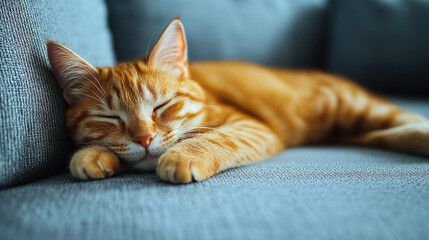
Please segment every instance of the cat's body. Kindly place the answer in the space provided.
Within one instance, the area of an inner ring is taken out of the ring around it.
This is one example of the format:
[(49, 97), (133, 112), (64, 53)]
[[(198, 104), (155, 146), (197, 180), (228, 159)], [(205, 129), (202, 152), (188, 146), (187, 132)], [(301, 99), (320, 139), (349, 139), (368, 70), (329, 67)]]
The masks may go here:
[(180, 21), (176, 19), (166, 29), (149, 56), (144, 60), (119, 64), (114, 67), (95, 68), (61, 45), (53, 42), (48, 42), (48, 53), (53, 70), (64, 91), (64, 95), (70, 106), (67, 115), (67, 123), (71, 133), (77, 143), (87, 145), (73, 156), (70, 166), (72, 174), (78, 179), (95, 179), (109, 177), (122, 169), (150, 170), (156, 168), (159, 176), (164, 180), (176, 183), (183, 183), (205, 179), (225, 169), (264, 160), (288, 147), (310, 143), (334, 141), (375, 146), (429, 156), (429, 122), (421, 116), (406, 111), (340, 77), (316, 71), (288, 70), (262, 67), (254, 64), (228, 61), (194, 63), (188, 67), (186, 39)]
[[(227, 62), (203, 62), (190, 65), (191, 78), (202, 86), (206, 93), (211, 95), (216, 103), (225, 103), (229, 106), (234, 107), (237, 111), (259, 120), (271, 128), (282, 142), (282, 148), (311, 143), (330, 141), (340, 141), (344, 137), (351, 138), (375, 130), (398, 126), (403, 122), (394, 122), (400, 114), (405, 114), (404, 110), (377, 96), (348, 80), (338, 76), (318, 71), (304, 70), (291, 70), (263, 67), (258, 65), (242, 62)], [(408, 114), (417, 120), (422, 118), (413, 114)], [(207, 121), (215, 121), (215, 119), (207, 119)]]

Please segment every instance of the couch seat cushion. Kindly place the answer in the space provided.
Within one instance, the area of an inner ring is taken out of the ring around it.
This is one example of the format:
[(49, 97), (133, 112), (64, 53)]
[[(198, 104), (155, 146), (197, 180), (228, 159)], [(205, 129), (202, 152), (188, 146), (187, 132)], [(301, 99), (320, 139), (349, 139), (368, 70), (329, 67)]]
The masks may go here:
[(287, 151), (266, 162), (224, 172), (206, 181), (184, 185), (173, 185), (161, 182), (154, 174), (129, 174), (102, 181), (80, 182), (73, 180), (69, 174), (58, 175), (38, 182), (0, 191), (0, 239), (8, 240), (21, 239), (175, 239), (367, 239), (426, 239), (429, 234), (429, 187), (429, 162), (423, 158), (378, 150), (348, 147), (306, 147)]

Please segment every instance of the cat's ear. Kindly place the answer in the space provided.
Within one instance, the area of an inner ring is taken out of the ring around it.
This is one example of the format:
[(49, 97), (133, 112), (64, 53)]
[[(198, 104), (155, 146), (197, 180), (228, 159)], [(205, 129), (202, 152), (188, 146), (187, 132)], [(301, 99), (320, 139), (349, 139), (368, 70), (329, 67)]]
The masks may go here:
[(71, 50), (59, 43), (52, 41), (47, 41), (47, 51), (48, 57), (53, 73), (59, 84), (64, 91), (63, 93), (65, 100), (70, 104), (74, 104), (78, 96), (83, 89), (85, 80), (92, 77), (99, 72), (98, 70), (86, 61)]
[(154, 46), (147, 60), (148, 66), (156, 68), (164, 69), (171, 72), (175, 76), (179, 78), (184, 78), (188, 77), (188, 67), (187, 44), (184, 28), (183, 24), (181, 22), (179, 17), (176, 17), (166, 28)]

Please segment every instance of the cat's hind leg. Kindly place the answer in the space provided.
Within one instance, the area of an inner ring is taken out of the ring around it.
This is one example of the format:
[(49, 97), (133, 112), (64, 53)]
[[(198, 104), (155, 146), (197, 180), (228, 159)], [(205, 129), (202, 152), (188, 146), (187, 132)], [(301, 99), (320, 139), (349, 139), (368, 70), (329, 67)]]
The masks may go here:
[(362, 144), (375, 147), (379, 147), (397, 151), (406, 152), (425, 156), (429, 157), (429, 122), (425, 122), (421, 123), (410, 123), (395, 127), (382, 130), (378, 130), (374, 131), (352, 138), (345, 140), (350, 143)]
[(429, 121), (425, 118), (417, 114), (405, 110), (393, 104), (378, 98), (369, 99), (368, 106), (354, 120), (356, 127), (367, 130), (357, 134), (352, 137), (346, 137), (342, 139), (342, 142), (365, 145), (373, 147), (377, 147), (420, 155), (429, 156)]

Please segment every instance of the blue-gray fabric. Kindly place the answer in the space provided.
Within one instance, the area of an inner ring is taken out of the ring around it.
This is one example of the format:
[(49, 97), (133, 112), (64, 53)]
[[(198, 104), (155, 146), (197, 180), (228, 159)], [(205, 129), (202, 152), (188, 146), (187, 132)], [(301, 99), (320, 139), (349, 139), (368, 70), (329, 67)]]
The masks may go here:
[(75, 1), (61, 0), (43, 0), (39, 1), (23, 0), (15, 1), (0, 1), (0, 129), (0, 188), (29, 181), (41, 176), (45, 176), (65, 166), (71, 146), (65, 127), (65, 105), (59, 88), (50, 70), (47, 59), (45, 43), (46, 39), (54, 40), (62, 43), (74, 50), (89, 61), (97, 65), (112, 65), (115, 61), (111, 37), (108, 29), (106, 8), (102, 0), (93, 1), (79, 0)]
[(114, 39), (116, 54), (118, 61), (130, 60), (143, 57), (151, 48), (168, 23), (179, 14), (186, 30), (190, 61), (194, 61), (214, 59), (239, 59), (269, 65), (295, 67), (320, 67), (323, 56), (324, 36), (326, 24), (327, 0), (302, 0), (298, 1), (268, 0), (226, 1), (164, 0), (150, 1), (128, 0), (117, 1), (113, 0), (106, 0), (109, 7), (109, 20)]
[(329, 52), (326, 64), (328, 70), (350, 77), (368, 87), (382, 91), (387, 91), (403, 93), (407, 92), (412, 94), (419, 93), (425, 93), (429, 86), (429, 49), (428, 45), (429, 39), (428, 23), (429, 19), (429, 1), (415, 0), (375, 0), (367, 1), (345, 0), (333, 1), (331, 11)]
[[(429, 239), (429, 160), (419, 157), (380, 150), (341, 146), (331, 147), (312, 146), (288, 150), (265, 162), (223, 172), (206, 181), (184, 185), (172, 185), (161, 182), (155, 174), (130, 174), (99, 181), (81, 182), (73, 180), (68, 172), (21, 186), (0, 190), (0, 240), (38, 239), (92, 239), (187, 239), (386, 239)], [(64, 124), (64, 101), (48, 66), (44, 45), (45, 37), (61, 42), (95, 65), (110, 65), (115, 62), (106, 17), (106, 9), (102, 0), (91, 1), (39, 0), (0, 1), (0, 188), (28, 181), (61, 169), (67, 161), (70, 147)], [(114, 34), (116, 52), (120, 60), (134, 59), (144, 55), (173, 16), (180, 14), (187, 30), (191, 60), (235, 58), (267, 64), (294, 67), (317, 67), (322, 64), (327, 0), (286, 1), (280, 0), (256, 1), (179, 1), (168, 0), (146, 1), (129, 0), (119, 1), (108, 0), (111, 27)], [(422, 63), (414, 48), (420, 46), (422, 55), (429, 49), (418, 41), (428, 41), (423, 30), (419, 39), (409, 39), (410, 47), (399, 40), (409, 33), (414, 34), (424, 23), (414, 19), (426, 20), (422, 13), (425, 2), (414, 0), (399, 2), (395, 0), (360, 1), (340, 0), (335, 2), (331, 20), (342, 21), (333, 23), (329, 68), (356, 78), (356, 70), (346, 62), (371, 72), (358, 79), (367, 85), (374, 84), (367, 79), (386, 80), (387, 73), (372, 67), (377, 63), (389, 67), (397, 67), (394, 57), (404, 56), (400, 66), (421, 73), (419, 68), (410, 66), (410, 62)], [(429, 117), (429, 99), (393, 98), (394, 102)], [(402, 89), (422, 86), (418, 77), (401, 82)], [(410, 55), (389, 52), (389, 47), (403, 47), (396, 51), (408, 51)], [(399, 37), (382, 43), (382, 38), (397, 33)], [(381, 32), (373, 31), (373, 27), (387, 26)], [(397, 87), (398, 82), (391, 80), (387, 83)], [(396, 26), (387, 24), (387, 20), (395, 21)], [(341, 32), (348, 34), (342, 43)], [(366, 39), (374, 36), (374, 44)], [(364, 60), (373, 65), (364, 65)], [(412, 11), (415, 19), (407, 12)], [(365, 14), (361, 19), (356, 15)], [(399, 68), (390, 71), (403, 71)]]
[[(153, 174), (136, 174), (124, 175), (101, 181), (81, 182), (73, 180), (70, 174), (62, 174), (29, 184), (0, 191), (0, 239), (7, 240), (34, 239), (82, 239), (101, 240), (118, 239), (182, 239), (186, 240), (199, 239), (319, 239), (323, 240), (364, 239), (399, 239), (416, 240), (429, 238), (429, 161), (425, 158), (380, 150), (352, 147), (314, 146), (288, 150), (266, 162), (226, 171), (202, 182), (185, 185), (174, 185), (163, 183)], [(428, 100), (394, 99), (401, 105), (429, 116)]]

